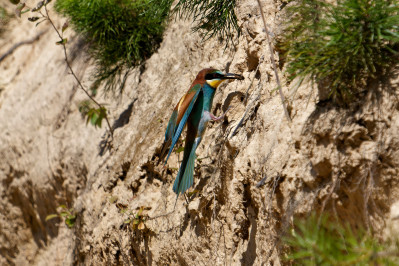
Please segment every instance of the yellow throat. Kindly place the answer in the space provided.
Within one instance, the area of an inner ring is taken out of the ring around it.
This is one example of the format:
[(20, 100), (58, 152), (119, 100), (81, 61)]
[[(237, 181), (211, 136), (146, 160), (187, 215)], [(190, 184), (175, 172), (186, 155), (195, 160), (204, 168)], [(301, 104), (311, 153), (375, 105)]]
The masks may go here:
[(212, 80), (206, 80), (206, 81), (211, 87), (216, 88), (225, 80), (221, 79), (214, 79)]

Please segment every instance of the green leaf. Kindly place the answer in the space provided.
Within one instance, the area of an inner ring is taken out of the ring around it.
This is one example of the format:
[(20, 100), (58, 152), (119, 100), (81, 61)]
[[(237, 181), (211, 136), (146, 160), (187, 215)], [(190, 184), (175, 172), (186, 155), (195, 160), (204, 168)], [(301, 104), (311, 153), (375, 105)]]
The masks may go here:
[(69, 214), (67, 218), (69, 220), (76, 220), (76, 215), (73, 214)]
[(87, 113), (87, 115), (86, 113), (87, 117), (86, 124), (90, 121), (92, 120), (93, 116), (97, 116), (97, 110), (94, 108), (90, 108)]
[(68, 22), (65, 22), (62, 27), (62, 32), (63, 32), (67, 29), (69, 25)]
[(63, 39), (57, 42), (56, 41), (56, 45), (65, 45), (67, 42), (67, 38), (63, 38)]
[(21, 18), (21, 12), (24, 7), (25, 7), (25, 3), (19, 3), (16, 8), (15, 11), (16, 16), (19, 18)]
[(57, 214), (51, 214), (47, 216), (46, 215), (45, 221), (51, 220), (52, 219), (57, 218), (60, 216)]
[(37, 23), (36, 23), (35, 27), (36, 27), (43, 22), (47, 20), (48, 19), (43, 19), (43, 20)]
[(81, 102), (80, 102), (78, 106), (79, 111), (82, 115), (86, 116), (88, 113), (91, 107), (91, 101), (89, 100), (85, 100)]
[(101, 128), (102, 124), (102, 120), (106, 117), (106, 108), (102, 107), (98, 108), (99, 109), (91, 108), (87, 113), (87, 119), (86, 123), (88, 123), (90, 120), (90, 123), (96, 127), (98, 127), (97, 126)]
[(22, 14), (26, 13), (30, 11), (29, 7), (28, 9), (21, 11), (21, 15)]
[(65, 224), (70, 228), (72, 228), (75, 224), (76, 218), (75, 216), (71, 216), (69, 217), (65, 220)]
[(37, 12), (38, 11), (43, 7), (44, 3), (43, 1), (39, 1), (36, 7), (32, 9), (32, 12)]
[(30, 17), (29, 16), (28, 21), (33, 22), (34, 22), (40, 19), (40, 17)]
[(184, 147), (180, 147), (176, 149), (175, 152), (176, 154), (180, 153), (184, 151)]
[(97, 120), (99, 117), (97, 112), (93, 112), (91, 116), (90, 121), (92, 125), (96, 126), (97, 122)]

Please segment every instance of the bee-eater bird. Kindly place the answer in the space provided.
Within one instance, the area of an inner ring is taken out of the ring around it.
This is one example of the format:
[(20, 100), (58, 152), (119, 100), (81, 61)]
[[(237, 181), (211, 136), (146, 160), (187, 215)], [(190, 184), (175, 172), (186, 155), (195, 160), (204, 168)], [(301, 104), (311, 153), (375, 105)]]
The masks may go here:
[(216, 117), (210, 113), (215, 92), (217, 87), (224, 81), (230, 79), (244, 80), (243, 76), (237, 74), (227, 73), (225, 74), (218, 70), (212, 68), (208, 68), (200, 71), (188, 91), (180, 100), (173, 111), (166, 130), (165, 139), (160, 156), (160, 161), (164, 159), (167, 150), (169, 149), (166, 160), (164, 164), (166, 165), (168, 159), (186, 124), (187, 124), (187, 133), (184, 150), (183, 160), (173, 186), (173, 190), (177, 195), (182, 194), (193, 185), (194, 166), (196, 157), (195, 152), (201, 141), (209, 120), (218, 121), (224, 118), (225, 113), (219, 117)]

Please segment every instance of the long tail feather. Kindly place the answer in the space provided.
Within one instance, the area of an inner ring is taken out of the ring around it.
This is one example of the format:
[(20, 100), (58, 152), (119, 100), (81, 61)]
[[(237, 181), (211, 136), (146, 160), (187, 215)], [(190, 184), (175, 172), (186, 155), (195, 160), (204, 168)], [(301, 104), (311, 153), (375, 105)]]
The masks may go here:
[(191, 152), (190, 157), (186, 165), (185, 171), (179, 187), (178, 191), (183, 194), (186, 190), (192, 186), (193, 186), (193, 182), (194, 170), (196, 156), (195, 153), (195, 147), (194, 146)]
[(183, 160), (181, 164), (180, 168), (174, 183), (173, 190), (178, 196), (180, 193), (184, 193), (187, 189), (193, 185), (193, 176), (194, 172), (195, 160), (196, 156), (195, 153), (197, 146), (197, 141), (193, 142), (195, 143), (186, 143), (184, 153)]

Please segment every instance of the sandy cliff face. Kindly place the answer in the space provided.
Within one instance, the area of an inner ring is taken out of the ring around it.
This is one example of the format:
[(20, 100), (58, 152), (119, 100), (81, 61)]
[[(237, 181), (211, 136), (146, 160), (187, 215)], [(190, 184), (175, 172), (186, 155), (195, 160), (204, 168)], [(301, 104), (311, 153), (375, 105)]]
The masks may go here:
[[(335, 108), (329, 103), (316, 104), (317, 98), (310, 87), (304, 85), (294, 94), (285, 87), (284, 91), (291, 101), (292, 124), (285, 119), (270, 62), (270, 55), (256, 1), (239, 1), (237, 11), (243, 32), (236, 47), (227, 49), (215, 39), (202, 42), (199, 34), (191, 32), (189, 21), (171, 20), (160, 49), (146, 63), (144, 71), (135, 70), (129, 78), (124, 94), (118, 99), (99, 99), (107, 104), (116, 127), (112, 150), (102, 150), (102, 142), (106, 130), (85, 126), (76, 106), (85, 97), (77, 88), (63, 61), (62, 49), (55, 45), (56, 35), (46, 23), (36, 28), (24, 20), (13, 21), (0, 40), (0, 56), (14, 43), (33, 37), (43, 30), (47, 31), (31, 45), (22, 46), (0, 64), (0, 211), (0, 264), (63, 264), (82, 263), (90, 265), (112, 264), (135, 265), (196, 264), (260, 265), (265, 262), (281, 263), (280, 237), (290, 227), (293, 214), (303, 215), (314, 209), (324, 210), (355, 225), (384, 229), (391, 205), (398, 200), (398, 163), (399, 141), (397, 137), (399, 116), (395, 90), (398, 84), (396, 74), (381, 84), (371, 85), (378, 93), (366, 95), (363, 101), (346, 109)], [(179, 163), (179, 154), (172, 154), (167, 171), (156, 163), (165, 128), (173, 107), (200, 70), (206, 66), (244, 75), (245, 80), (222, 84), (216, 93), (213, 112), (219, 116), (228, 106), (232, 106), (223, 123), (211, 123), (197, 152), (194, 193), (188, 203), (181, 196), (173, 213), (175, 197), (172, 186)], [(86, 86), (90, 85), (91, 65), (87, 57), (79, 48), (79, 39), (68, 29), (70, 53), (74, 54), (73, 66)], [(53, 213), (60, 204), (66, 204), (76, 210), (78, 217), (74, 228), (70, 230), (55, 220), (45, 222), (46, 215)], [(280, 22), (284, 19), (280, 2), (263, 1), (271, 32), (278, 35)], [(146, 206), (145, 230), (135, 230), (123, 223), (141, 206)], [(128, 211), (121, 212), (117, 203), (126, 205)], [(64, 20), (56, 17), (57, 25), (61, 26)], [(264, 178), (264, 185), (256, 186)]]

